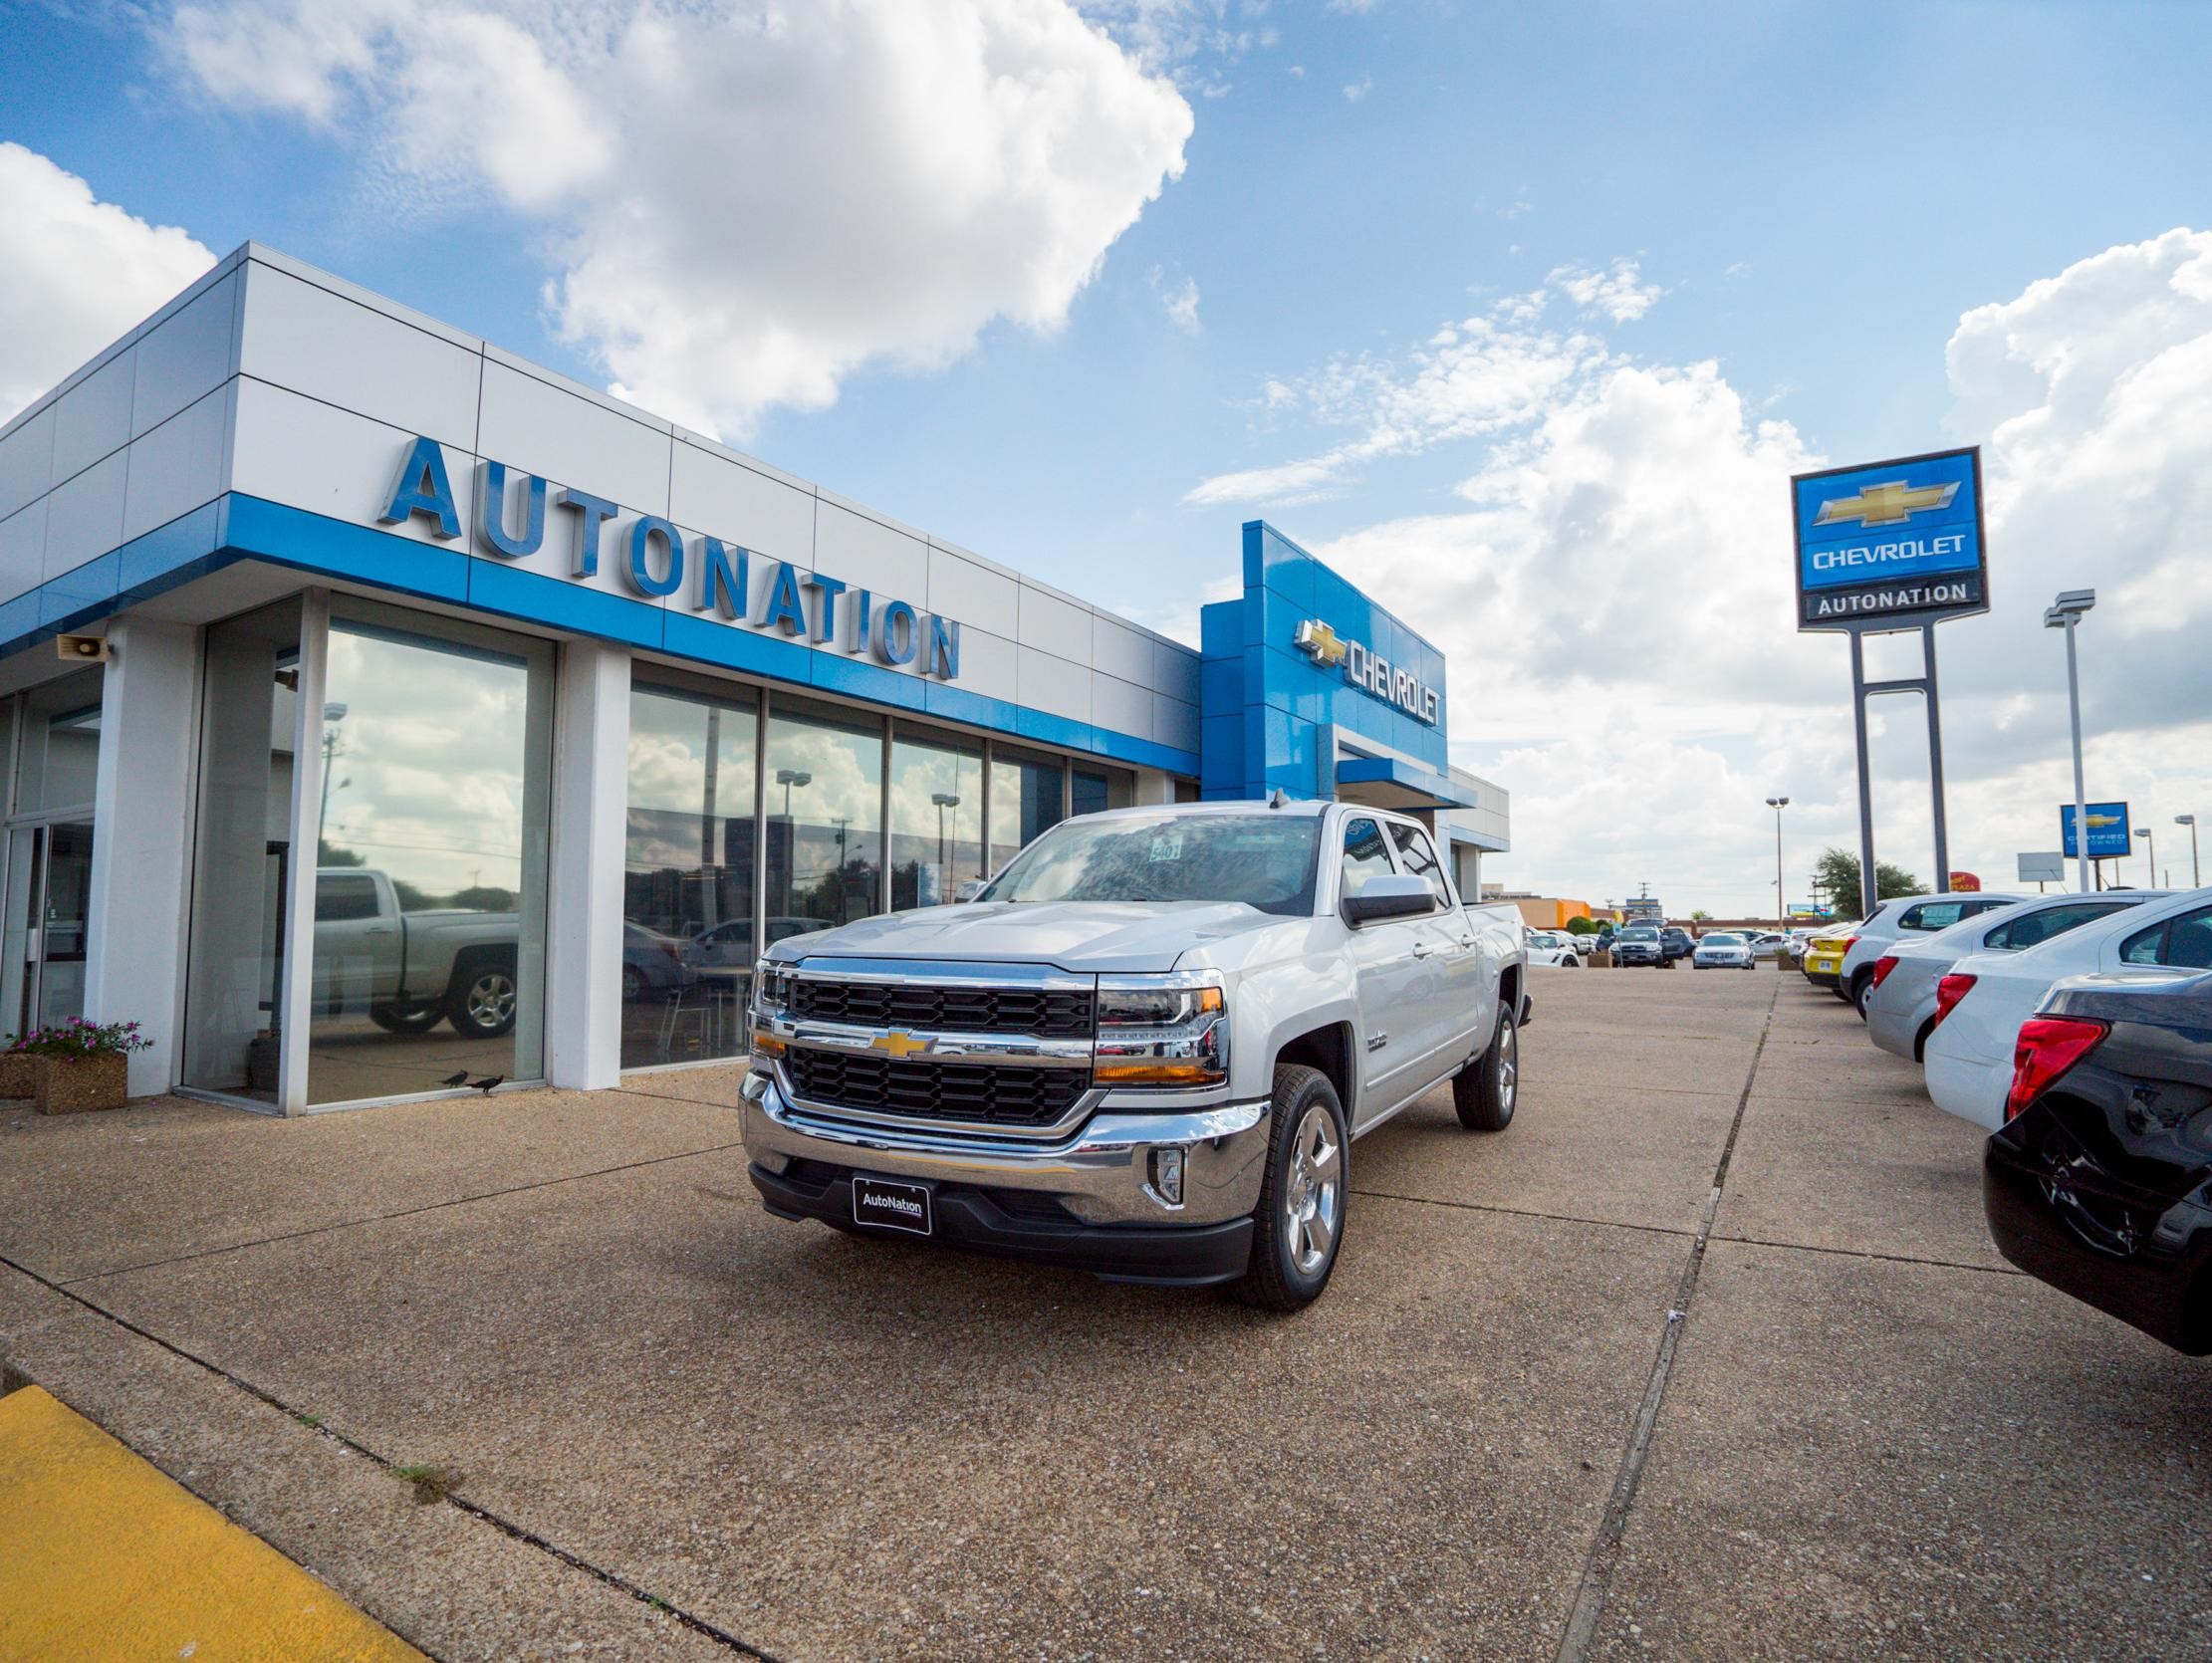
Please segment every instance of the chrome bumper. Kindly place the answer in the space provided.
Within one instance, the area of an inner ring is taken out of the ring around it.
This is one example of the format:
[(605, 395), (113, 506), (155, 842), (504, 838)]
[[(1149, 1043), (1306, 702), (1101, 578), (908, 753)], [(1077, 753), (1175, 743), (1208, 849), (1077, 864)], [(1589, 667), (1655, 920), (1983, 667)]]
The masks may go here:
[[(742, 1135), (750, 1161), (778, 1175), (795, 1159), (821, 1161), (873, 1174), (926, 1179), (955, 1185), (1040, 1192), (1058, 1198), (1069, 1212), (1086, 1224), (1141, 1224), (1161, 1227), (1213, 1225), (1241, 1218), (1255, 1210), (1265, 1172), (1270, 1126), (1268, 1099), (1149, 1114), (1103, 1109), (1065, 1138), (1052, 1143), (1018, 1143), (842, 1122), (796, 1109), (773, 1076), (754, 1071), (741, 1091)], [(1184, 1150), (1183, 1205), (1169, 1208), (1150, 1187), (1151, 1153), (1162, 1146)]]

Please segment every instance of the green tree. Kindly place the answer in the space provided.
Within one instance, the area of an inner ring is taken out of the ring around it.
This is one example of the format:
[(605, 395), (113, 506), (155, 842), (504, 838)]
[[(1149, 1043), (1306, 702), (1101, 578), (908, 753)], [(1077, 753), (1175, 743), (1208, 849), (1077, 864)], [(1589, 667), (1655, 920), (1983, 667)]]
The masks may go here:
[(1566, 928), (1568, 932), (1580, 935), (1598, 933), (1598, 925), (1587, 915), (1579, 915), (1569, 919)]
[[(1830, 846), (1820, 857), (1816, 866), (1816, 880), (1828, 895), (1836, 916), (1844, 919), (1857, 919), (1865, 913), (1861, 898), (1859, 860), (1849, 850)], [(1922, 892), (1924, 886), (1916, 876), (1891, 863), (1876, 860), (1877, 898), (1885, 899)]]
[(1690, 915), (1691, 921), (1696, 922), (1708, 921), (1712, 916), (1708, 909), (1699, 908), (1693, 910)]

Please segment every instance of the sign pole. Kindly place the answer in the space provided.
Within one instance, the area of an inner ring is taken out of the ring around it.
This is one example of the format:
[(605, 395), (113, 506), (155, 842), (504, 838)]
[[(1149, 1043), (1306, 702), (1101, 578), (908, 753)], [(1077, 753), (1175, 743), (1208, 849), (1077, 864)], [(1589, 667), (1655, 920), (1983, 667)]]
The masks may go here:
[(1922, 624), (1925, 659), (1925, 699), (1932, 798), (1934, 854), (1934, 890), (1939, 893), (1949, 893), (1951, 882), (1948, 861), (1947, 831), (1941, 737), (1938, 704), (1936, 642), (1933, 623)]
[(1870, 760), (1867, 715), (1867, 690), (1864, 677), (1863, 632), (1854, 626), (1849, 632), (1856, 749), (1859, 828), (1861, 918), (1869, 916), (1878, 897), (1873, 847), (1873, 825), (1870, 790)]

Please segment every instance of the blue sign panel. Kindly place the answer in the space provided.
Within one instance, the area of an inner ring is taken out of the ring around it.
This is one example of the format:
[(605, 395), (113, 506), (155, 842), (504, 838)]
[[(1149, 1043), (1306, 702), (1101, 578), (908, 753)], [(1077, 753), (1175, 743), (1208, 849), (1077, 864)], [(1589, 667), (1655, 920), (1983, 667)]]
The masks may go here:
[(1939, 615), (1987, 610), (1986, 552), (1983, 534), (1978, 446), (1959, 450), (1793, 476), (1792, 487), (1801, 630), (1838, 629), (1890, 620), (1909, 626)]
[[(2089, 856), (2093, 859), (2128, 855), (2133, 852), (2128, 805), (2123, 803), (2090, 803), (2086, 805), (2089, 833)], [(2061, 808), (2063, 851), (2067, 858), (2078, 858), (2074, 806), (2070, 804)]]

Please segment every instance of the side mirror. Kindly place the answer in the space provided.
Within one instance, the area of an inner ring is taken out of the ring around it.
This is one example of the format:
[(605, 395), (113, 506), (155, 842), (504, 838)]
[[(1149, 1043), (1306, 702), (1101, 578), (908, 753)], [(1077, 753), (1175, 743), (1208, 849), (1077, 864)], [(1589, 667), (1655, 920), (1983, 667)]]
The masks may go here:
[(956, 903), (966, 903), (975, 901), (980, 897), (986, 886), (984, 880), (967, 880), (958, 885), (953, 898)]
[(1425, 914), (1435, 909), (1435, 896), (1424, 879), (1409, 875), (1390, 873), (1373, 876), (1358, 892), (1343, 897), (1342, 910), (1347, 922), (1354, 926), (1379, 919)]

